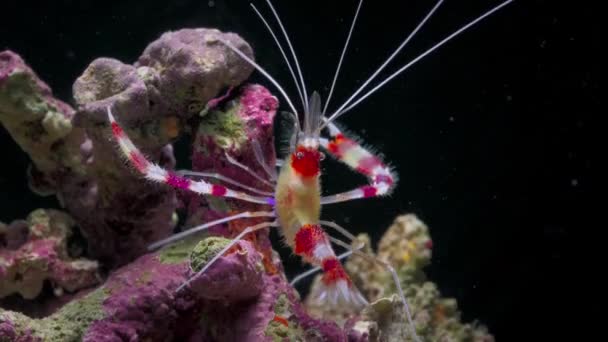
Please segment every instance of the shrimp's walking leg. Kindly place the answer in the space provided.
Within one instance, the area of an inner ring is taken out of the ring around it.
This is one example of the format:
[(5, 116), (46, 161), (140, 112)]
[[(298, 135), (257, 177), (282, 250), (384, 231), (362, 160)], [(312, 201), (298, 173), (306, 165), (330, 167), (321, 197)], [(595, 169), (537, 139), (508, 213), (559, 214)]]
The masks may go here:
[[(314, 267), (296, 276), (291, 280), (290, 284), (292, 287), (294, 286), (300, 281), (316, 273), (321, 270), (321, 267), (317, 266)], [(348, 257), (353, 254), (353, 250), (349, 250), (337, 256), (337, 260), (342, 260)], [(365, 246), (362, 243), (360, 246), (358, 246), (354, 249), (358, 250)]]
[(177, 288), (176, 292), (178, 292), (189, 285), (192, 281), (199, 277), (214, 263), (225, 253), (229, 250), (239, 241), (246, 235), (253, 232), (269, 227), (274, 227), (278, 226), (277, 220), (270, 222), (263, 222), (246, 228), (234, 238), (219, 252), (210, 260), (204, 265), (204, 267), (193, 276)]
[(222, 197), (237, 198), (248, 202), (273, 205), (274, 201), (274, 197), (268, 197), (254, 196), (238, 191), (233, 190), (220, 185), (211, 184), (202, 180), (195, 181), (181, 176), (173, 172), (168, 171), (155, 164), (148, 161), (140, 151), (134, 145), (124, 131), (118, 124), (114, 118), (108, 106), (108, 118), (111, 124), (113, 136), (117, 141), (123, 154), (129, 161), (145, 178), (153, 181), (167, 184), (175, 188), (188, 190), (195, 193)]
[(327, 204), (347, 201), (354, 199), (387, 195), (394, 188), (396, 177), (392, 172), (389, 167), (385, 165), (379, 157), (374, 155), (364, 148), (354, 140), (345, 136), (334, 124), (329, 123), (328, 128), (330, 133), (331, 139), (320, 138), (321, 146), (333, 156), (350, 167), (352, 169), (366, 176), (369, 180), (370, 184), (345, 192), (329, 196), (323, 196), (321, 199), (321, 204)]
[[(416, 332), (415, 325), (412, 319), (410, 308), (405, 296), (395, 269), (388, 263), (374, 256), (361, 252), (360, 253), (360, 248), (353, 249), (351, 245), (339, 239), (330, 236), (329, 239), (334, 243), (350, 251), (355, 255), (361, 257), (386, 269), (391, 275), (399, 294), (400, 299), (403, 303), (411, 334), (415, 341), (421, 341)], [(346, 231), (346, 229), (333, 222), (330, 227), (338, 227), (342, 230)]]
[(231, 156), (230, 155), (226, 153), (225, 155), (229, 163), (230, 163), (240, 168), (246, 172), (250, 175), (258, 180), (271, 188), (274, 188), (274, 184), (260, 176), (254, 171), (249, 167), (239, 162)]
[(232, 185), (238, 187), (245, 189), (257, 194), (265, 196), (273, 196), (273, 192), (265, 191), (252, 187), (251, 187), (227, 177), (217, 173), (203, 172), (194, 171), (188, 170), (177, 170), (176, 173), (183, 176), (188, 177), (198, 177), (205, 178), (205, 177), (217, 179), (224, 182)]
[(266, 217), (276, 217), (275, 213), (271, 211), (262, 211), (252, 212), (246, 211), (248, 212), (243, 212), (230, 216), (229, 216), (200, 225), (171, 236), (167, 238), (156, 242), (147, 247), (149, 251), (154, 250), (178, 241), (214, 226), (220, 224), (234, 220), (243, 218)]

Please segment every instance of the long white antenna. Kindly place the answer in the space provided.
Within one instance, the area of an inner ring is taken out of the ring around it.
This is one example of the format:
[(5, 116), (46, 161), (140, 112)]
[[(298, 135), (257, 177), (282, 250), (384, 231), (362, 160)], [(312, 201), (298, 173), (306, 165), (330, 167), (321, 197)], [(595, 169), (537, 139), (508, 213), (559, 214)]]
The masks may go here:
[(434, 13), (445, 0), (439, 0), (431, 10), (427, 14), (416, 27), (401, 44), (386, 60), (353, 94), (353, 95), (335, 111), (321, 128), (325, 127), (327, 123), (334, 119), (338, 113), (339, 113), (368, 85), (386, 66), (407, 44), (432, 16)]
[(266, 0), (267, 3), (272, 11), (287, 42), (295, 62), (296, 69), (300, 78), (304, 97), (305, 101), (304, 104), (304, 108), (307, 113), (309, 111), (308, 104), (308, 96), (304, 80), (298, 60), (295, 52), (289, 38), (287, 33), (279, 17), (270, 0)]
[(220, 38), (218, 38), (219, 41), (229, 48), (247, 62), (255, 68), (271, 82), (279, 91), (283, 96), (292, 110), (295, 116), (297, 112), (293, 104), (288, 96), (284, 90), (274, 78), (267, 72), (261, 67), (242, 52), (227, 41)]
[[(290, 72), (293, 79), (304, 109), (306, 106), (304, 98), (298, 79), (297, 79), (290, 62), (285, 53), (283, 48), (275, 34), (270, 26), (263, 16), (258, 10), (253, 3), (250, 3), (251, 6), (256, 13), (265, 25), (268, 30), (272, 36), (284, 59)], [(299, 113), (294, 113), (297, 118)]]
[(429, 54), (466, 30), (505, 6), (514, 1), (515, 0), (508, 0), (495, 7), (485, 13), (462, 27), (426, 51), (392, 74), (379, 84), (362, 96), (355, 102), (341, 112), (336, 113), (326, 122), (324, 126), (328, 124), (330, 121), (334, 120), (354, 107), (377, 90), (401, 73)]
[(327, 109), (338, 77), (339, 73), (350, 39), (352, 35), (359, 12), (362, 5), (363, 0), (360, 0), (349, 31), (345, 44), (343, 48), (335, 74), (332, 83), (322, 114), (325, 115)]

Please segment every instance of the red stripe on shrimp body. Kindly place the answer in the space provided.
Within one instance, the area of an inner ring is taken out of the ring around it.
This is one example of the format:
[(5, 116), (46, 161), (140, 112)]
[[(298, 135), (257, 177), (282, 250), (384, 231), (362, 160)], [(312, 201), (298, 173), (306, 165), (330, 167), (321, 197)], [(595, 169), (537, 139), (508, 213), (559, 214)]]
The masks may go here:
[(345, 280), (350, 286), (350, 280), (347, 274), (338, 259), (334, 257), (328, 258), (324, 260), (322, 264), (322, 268), (324, 273), (322, 279), (325, 285), (330, 285), (335, 283), (340, 280)]
[(291, 157), (291, 167), (295, 170), (297, 174), (305, 178), (313, 177), (318, 175), (320, 171), (319, 162), (320, 164), (321, 155), (317, 149), (307, 148), (302, 146), (298, 146), (296, 150)]
[(308, 224), (304, 224), (298, 231), (295, 236), (295, 247), (294, 251), (296, 254), (311, 257), (315, 248), (319, 242), (324, 241), (325, 234), (322, 228), (318, 225)]

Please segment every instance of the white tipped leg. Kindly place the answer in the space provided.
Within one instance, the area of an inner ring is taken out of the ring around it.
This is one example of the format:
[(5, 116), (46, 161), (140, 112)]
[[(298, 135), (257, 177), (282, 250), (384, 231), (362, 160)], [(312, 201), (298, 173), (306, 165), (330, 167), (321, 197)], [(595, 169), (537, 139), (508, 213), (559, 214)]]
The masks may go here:
[(225, 217), (221, 219), (216, 220), (191, 228), (187, 230), (171, 236), (167, 238), (156, 242), (147, 247), (149, 251), (155, 250), (162, 247), (167, 245), (178, 241), (195, 234), (208, 229), (216, 225), (242, 218), (265, 217), (275, 217), (275, 213), (267, 211), (259, 211), (257, 212), (244, 212), (234, 215)]
[(227, 245), (208, 262), (204, 266), (204, 267), (193, 276), (177, 288), (176, 292), (180, 291), (186, 287), (194, 280), (199, 277), (214, 263), (225, 253), (230, 249), (247, 234), (269, 227), (274, 227), (278, 226), (277, 220), (272, 222), (263, 222), (246, 228), (240, 233)]

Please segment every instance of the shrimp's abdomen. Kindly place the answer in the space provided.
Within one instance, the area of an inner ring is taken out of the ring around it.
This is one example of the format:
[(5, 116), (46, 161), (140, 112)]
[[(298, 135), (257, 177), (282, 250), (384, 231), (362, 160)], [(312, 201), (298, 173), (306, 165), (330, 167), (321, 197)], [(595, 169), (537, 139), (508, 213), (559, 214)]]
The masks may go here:
[(290, 247), (294, 248), (295, 244), (295, 235), (301, 226), (308, 224), (318, 224), (320, 215), (320, 182), (318, 176), (303, 178), (295, 172), (288, 162), (281, 170), (278, 177), (275, 198), (276, 201), (275, 208), (281, 230), (286, 242)]

